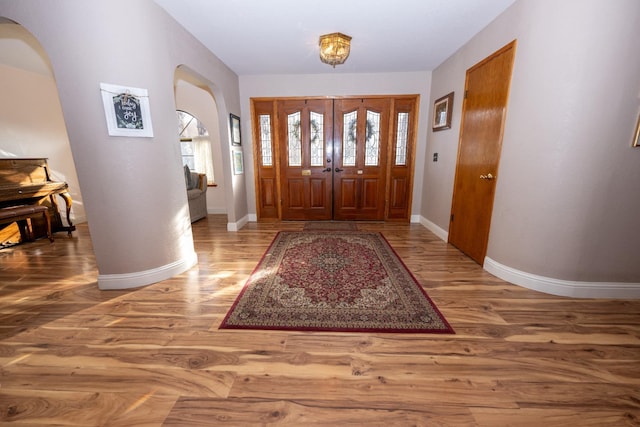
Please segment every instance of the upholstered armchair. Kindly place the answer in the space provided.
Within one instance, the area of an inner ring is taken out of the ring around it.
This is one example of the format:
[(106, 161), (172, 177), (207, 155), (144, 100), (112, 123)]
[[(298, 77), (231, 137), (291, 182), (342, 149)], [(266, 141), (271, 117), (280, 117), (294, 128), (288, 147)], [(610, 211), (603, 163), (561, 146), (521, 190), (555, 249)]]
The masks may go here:
[(187, 190), (188, 201), (190, 217), (192, 223), (207, 216), (206, 196), (207, 190), (207, 177), (205, 173), (191, 172), (187, 166), (184, 166), (185, 181)]

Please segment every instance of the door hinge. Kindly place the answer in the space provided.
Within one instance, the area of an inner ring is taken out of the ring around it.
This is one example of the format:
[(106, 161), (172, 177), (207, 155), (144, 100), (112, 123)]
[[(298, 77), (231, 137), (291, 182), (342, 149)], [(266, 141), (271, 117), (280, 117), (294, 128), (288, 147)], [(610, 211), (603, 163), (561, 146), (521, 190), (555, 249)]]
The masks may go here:
[(467, 99), (468, 95), (468, 90), (465, 90), (464, 95), (464, 99)]
[(453, 222), (454, 220), (454, 214), (451, 214), (450, 217), (450, 222)]

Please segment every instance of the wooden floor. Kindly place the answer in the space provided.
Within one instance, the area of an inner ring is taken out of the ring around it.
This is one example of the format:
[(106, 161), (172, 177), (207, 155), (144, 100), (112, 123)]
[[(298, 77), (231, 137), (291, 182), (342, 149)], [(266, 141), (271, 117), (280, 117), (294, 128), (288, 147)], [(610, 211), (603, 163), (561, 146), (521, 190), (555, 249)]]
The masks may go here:
[(193, 225), (199, 265), (178, 277), (132, 291), (101, 291), (96, 288), (97, 271), (87, 227), (81, 224), (71, 239), (59, 232), (53, 245), (44, 239), (0, 251), (0, 424), (37, 426), (60, 425), (87, 426), (327, 425), (336, 426), (613, 426), (640, 425), (640, 301), (577, 300), (538, 293), (500, 281), (418, 224), (360, 224), (360, 229), (382, 231), (455, 330), (455, 335), (278, 332), (218, 330), (218, 326), (278, 229), (301, 230), (303, 223), (265, 224), (250, 223), (237, 233), (226, 232), (226, 217), (212, 216)]

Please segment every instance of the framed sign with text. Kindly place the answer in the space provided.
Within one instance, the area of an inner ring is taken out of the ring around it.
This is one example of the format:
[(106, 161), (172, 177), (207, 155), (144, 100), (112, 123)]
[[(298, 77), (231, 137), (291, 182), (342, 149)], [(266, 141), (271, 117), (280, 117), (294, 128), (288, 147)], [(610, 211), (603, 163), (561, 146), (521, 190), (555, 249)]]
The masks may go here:
[(153, 132), (149, 107), (149, 99), (147, 89), (119, 86), (105, 83), (101, 83), (100, 86), (109, 136), (116, 136), (147, 137), (153, 137)]

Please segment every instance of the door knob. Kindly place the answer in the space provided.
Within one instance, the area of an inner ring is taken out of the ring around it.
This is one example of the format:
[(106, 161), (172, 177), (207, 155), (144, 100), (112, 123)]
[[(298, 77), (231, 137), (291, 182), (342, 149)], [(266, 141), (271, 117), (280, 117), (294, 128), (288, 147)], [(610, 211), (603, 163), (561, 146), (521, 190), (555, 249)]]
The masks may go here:
[(486, 174), (488, 175), (480, 175), (480, 179), (492, 180), (496, 178), (498, 178), (490, 173)]
[(326, 169), (322, 170), (322, 172), (331, 172), (332, 168), (331, 170), (331, 167), (327, 167)]
[(341, 172), (345, 169), (343, 169), (336, 167), (335, 170), (335, 172)]

